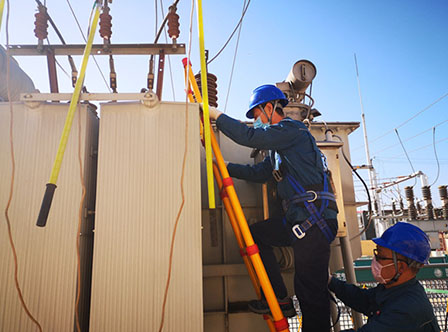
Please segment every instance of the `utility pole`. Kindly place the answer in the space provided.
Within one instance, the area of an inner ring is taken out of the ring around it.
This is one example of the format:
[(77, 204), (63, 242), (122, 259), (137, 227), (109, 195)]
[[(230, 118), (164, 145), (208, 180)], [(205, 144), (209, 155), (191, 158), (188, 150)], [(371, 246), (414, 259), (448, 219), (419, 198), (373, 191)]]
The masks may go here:
[[(373, 167), (372, 162), (370, 155), (368, 141), (366, 125), (365, 120), (365, 116), (362, 99), (357, 61), (356, 54), (354, 54), (354, 58), (355, 62), (358, 91), (360, 100), (361, 112), (362, 124), (364, 136), (365, 149), (367, 165), (369, 169), (369, 179), (371, 196), (373, 201), (373, 210), (377, 216), (382, 216), (382, 209), (381, 202), (379, 198), (379, 194), (377, 193), (375, 189), (377, 186), (377, 182), (376, 173)], [(377, 229), (377, 223), (375, 223), (375, 227), (377, 230), (378, 237), (384, 230), (382, 226), (381, 229)]]

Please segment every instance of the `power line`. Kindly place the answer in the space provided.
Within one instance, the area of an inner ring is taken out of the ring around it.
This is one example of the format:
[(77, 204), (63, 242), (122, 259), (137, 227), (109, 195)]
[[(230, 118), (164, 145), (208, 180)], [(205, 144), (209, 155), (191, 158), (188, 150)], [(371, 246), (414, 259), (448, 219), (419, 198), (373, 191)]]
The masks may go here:
[[(399, 134), (397, 128), (395, 128), (395, 132), (403, 149), (404, 153), (405, 153), (410, 165), (413, 172), (414, 174), (415, 172), (415, 170), (410, 159), (404, 146), (402, 142)], [(415, 186), (416, 182), (416, 178), (415, 177), (415, 182), (413, 186), (411, 187)]]
[(436, 150), (435, 135), (435, 131), (436, 127), (434, 127), (433, 130), (433, 147), (435, 156), (437, 163), (437, 174), (436, 178), (432, 184), (431, 183), (430, 187), (436, 183), (439, 177), (440, 173), (440, 164), (438, 158), (437, 152)]
[[(226, 111), (227, 105), (231, 87), (232, 80), (233, 78), (234, 69), (236, 61), (239, 44), (240, 36), (242, 28), (242, 24), (241, 23), (238, 32), (237, 40), (235, 50), (233, 59), (231, 72), (226, 98), (224, 110), (224, 114)], [(244, 14), (244, 9), (246, 4), (246, 0), (244, 0), (243, 7), (243, 12)]]
[[(69, 0), (66, 0), (66, 1), (75, 20), (83, 38), (86, 43), (87, 41), (87, 40), (83, 32), (75, 13), (73, 9)], [(112, 93), (112, 91), (108, 84), (102, 71), (94, 55), (92, 53), (92, 57), (99, 71), (106, 86), (110, 93)]]
[[(445, 120), (421, 132), (403, 140), (403, 142), (405, 142), (417, 137), (447, 122), (448, 122), (448, 119)], [(398, 145), (399, 144), (393, 144), (380, 150), (374, 153), (374, 155), (389, 149)]]
[[(448, 96), (448, 92), (447, 92), (436, 100), (415, 114), (394, 128), (380, 135), (374, 139), (369, 142), (372, 143), (388, 135), (394, 131), (394, 130), (399, 128), (403, 126), (415, 118), (422, 113), (429, 109), (436, 104)], [(355, 148), (352, 150), (357, 150), (363, 147), (364, 146), (359, 146)]]
[(252, 0), (248, 0), (247, 4), (243, 11), (242, 15), (238, 23), (233, 31), (223, 46), (212, 59), (207, 62), (207, 64), (209, 64), (217, 58), (220, 54), (226, 47), (230, 41), (240, 25), (242, 24), (243, 19), (251, 1)]

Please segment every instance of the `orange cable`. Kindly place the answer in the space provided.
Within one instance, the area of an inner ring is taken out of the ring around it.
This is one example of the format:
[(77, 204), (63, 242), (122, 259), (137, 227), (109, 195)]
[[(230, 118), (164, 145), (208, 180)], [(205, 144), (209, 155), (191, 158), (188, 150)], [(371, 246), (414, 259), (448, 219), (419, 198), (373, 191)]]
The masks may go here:
[(10, 111), (10, 134), (9, 136), (10, 140), (11, 162), (12, 166), (11, 175), (11, 181), (8, 201), (4, 211), (8, 232), (9, 240), (14, 260), (14, 277), (15, 285), (21, 304), (29, 318), (36, 324), (40, 332), (42, 332), (42, 328), (38, 321), (34, 317), (29, 310), (24, 300), (18, 279), (18, 262), (16, 250), (13, 239), (10, 219), (9, 218), (9, 209), (12, 200), (15, 176), (15, 156), (14, 151), (13, 128), (14, 121), (13, 118), (13, 108), (11, 99), (10, 82), (10, 66), (9, 43), (9, 14), (10, 10), (9, 5), (9, 0), (7, 0), (7, 10), (5, 27), (6, 25), (6, 43), (7, 65), (7, 73), (6, 77), (8, 98)]
[(79, 206), (78, 219), (78, 226), (76, 240), (77, 266), (77, 290), (75, 306), (75, 320), (77, 331), (81, 332), (81, 329), (79, 321), (79, 304), (81, 293), (81, 267), (80, 248), (79, 244), (80, 240), (81, 229), (82, 223), (82, 210), (86, 194), (86, 190), (84, 180), (83, 167), (81, 155), (81, 108), (78, 102), (78, 158), (80, 169), (80, 178), (82, 189), (82, 194)]
[[(169, 260), (169, 265), (167, 278), (163, 301), (162, 308), (161, 320), (159, 328), (159, 332), (163, 330), (164, 321), (167, 298), (170, 283), (172, 266), (172, 261), (174, 248), (174, 244), (177, 228), (181, 213), (183, 209), (185, 203), (184, 186), (184, 178), (185, 172), (186, 158), (188, 150), (188, 90), (186, 87), (186, 100), (185, 117), (186, 121), (185, 126), (185, 139), (184, 152), (182, 166), (181, 181), (180, 185), (181, 189), (182, 202), (179, 208), (178, 214), (177, 214), (171, 240)], [(191, 47), (191, 42), (192, 24), (191, 22), (193, 14), (193, 5), (191, 10), (190, 25), (190, 30), (189, 47), (188, 58), (190, 57)], [(194, 1), (192, 3), (194, 6)], [(187, 85), (187, 81), (185, 84)]]

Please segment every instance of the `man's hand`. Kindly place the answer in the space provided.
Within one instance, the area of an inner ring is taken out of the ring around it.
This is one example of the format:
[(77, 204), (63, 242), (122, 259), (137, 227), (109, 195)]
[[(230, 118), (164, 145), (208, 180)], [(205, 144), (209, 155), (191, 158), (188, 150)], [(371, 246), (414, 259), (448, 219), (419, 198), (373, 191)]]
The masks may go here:
[(211, 120), (217, 120), (218, 118), (222, 113), (223, 112), (221, 112), (217, 109), (213, 107), (209, 107), (209, 116)]

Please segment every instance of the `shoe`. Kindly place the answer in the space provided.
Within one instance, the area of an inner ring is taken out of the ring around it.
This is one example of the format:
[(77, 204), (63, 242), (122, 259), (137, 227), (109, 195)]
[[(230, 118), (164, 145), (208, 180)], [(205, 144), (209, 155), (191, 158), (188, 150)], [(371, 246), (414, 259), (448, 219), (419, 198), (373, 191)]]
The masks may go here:
[[(283, 299), (277, 299), (284, 316), (288, 318), (295, 317), (297, 314), (293, 304), (292, 298), (287, 297)], [(259, 314), (271, 314), (271, 312), (268, 304), (266, 300), (253, 300), (249, 302), (248, 307), (252, 312)]]

